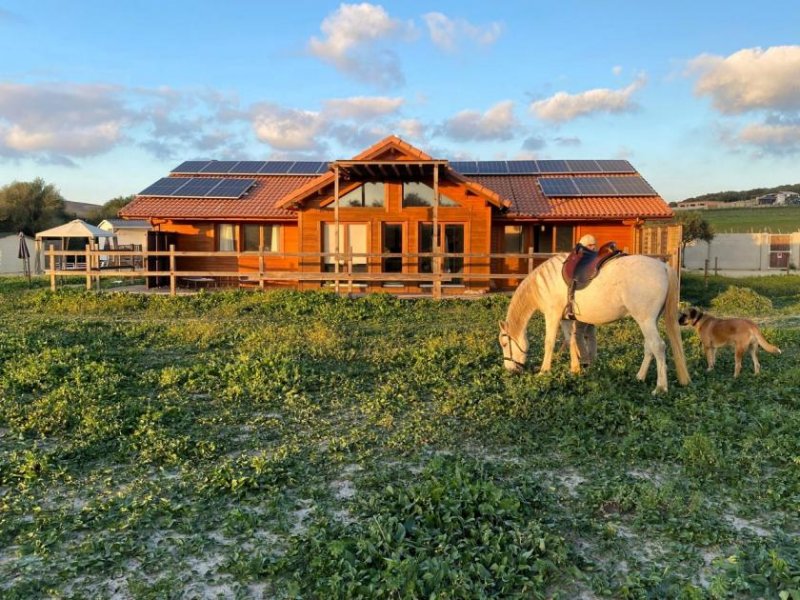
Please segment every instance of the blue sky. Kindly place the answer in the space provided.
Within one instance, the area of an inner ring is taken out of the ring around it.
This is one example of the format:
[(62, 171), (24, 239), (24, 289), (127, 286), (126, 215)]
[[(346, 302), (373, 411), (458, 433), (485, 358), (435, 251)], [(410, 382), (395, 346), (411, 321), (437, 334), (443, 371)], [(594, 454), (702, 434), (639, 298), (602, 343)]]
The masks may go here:
[(573, 158), (627, 158), (668, 202), (719, 190), (767, 187), (800, 181), (800, 1), (549, 2), (500, 0), (479, 3), (414, 1), (370, 3), (169, 0), (114, 3), (91, 0), (0, 2), (0, 185), (41, 177), (57, 186), (67, 200), (100, 204), (116, 196), (137, 193), (184, 160), (202, 158), (263, 160), (289, 158), (301, 160), (347, 158), (392, 132), (440, 159)]

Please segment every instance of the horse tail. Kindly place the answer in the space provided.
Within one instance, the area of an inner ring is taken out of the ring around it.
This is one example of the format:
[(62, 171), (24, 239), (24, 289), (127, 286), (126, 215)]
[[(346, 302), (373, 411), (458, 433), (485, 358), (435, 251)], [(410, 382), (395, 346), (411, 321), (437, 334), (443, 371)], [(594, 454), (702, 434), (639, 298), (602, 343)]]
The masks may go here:
[(670, 344), (678, 378), (678, 382), (682, 385), (688, 385), (690, 382), (690, 376), (687, 368), (680, 327), (677, 316), (679, 311), (679, 286), (677, 272), (670, 266), (665, 264), (668, 275), (668, 290), (664, 308), (665, 327)]

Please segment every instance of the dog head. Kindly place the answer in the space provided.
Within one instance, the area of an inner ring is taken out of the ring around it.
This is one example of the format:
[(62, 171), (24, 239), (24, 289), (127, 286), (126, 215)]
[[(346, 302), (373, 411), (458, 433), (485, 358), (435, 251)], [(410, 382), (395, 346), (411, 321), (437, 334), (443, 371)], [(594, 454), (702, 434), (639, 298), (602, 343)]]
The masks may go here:
[(704, 314), (703, 311), (695, 307), (692, 307), (687, 310), (681, 312), (679, 316), (678, 321), (681, 326), (685, 326), (688, 325), (693, 326), (697, 324), (702, 318)]

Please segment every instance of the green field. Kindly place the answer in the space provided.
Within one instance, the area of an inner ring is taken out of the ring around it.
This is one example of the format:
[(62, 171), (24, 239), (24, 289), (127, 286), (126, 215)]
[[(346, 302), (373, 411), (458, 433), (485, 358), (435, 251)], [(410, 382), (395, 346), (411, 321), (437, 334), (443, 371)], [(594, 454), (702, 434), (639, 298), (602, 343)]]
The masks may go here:
[[(785, 351), (779, 358), (761, 352), (762, 376), (754, 377), (748, 357), (741, 378), (734, 382), (732, 353), (721, 350), (716, 371), (707, 374), (695, 334), (685, 330), (684, 340), (693, 384), (679, 388), (670, 364), (670, 393), (653, 398), (654, 370), (643, 384), (633, 378), (641, 360), (641, 334), (631, 321), (598, 328), (599, 361), (576, 377), (561, 355), (552, 374), (509, 376), (502, 367), (496, 324), (504, 317), (509, 298), (499, 295), (473, 300), (400, 300), (383, 294), (352, 300), (327, 293), (206, 293), (177, 297), (46, 290), (42, 280), (31, 290), (19, 279), (0, 279), (0, 596), (4, 598), (533, 598), (800, 598), (800, 285), (787, 286), (788, 277), (759, 278), (759, 300), (774, 307), (758, 309), (765, 336)], [(736, 281), (684, 277), (684, 298), (695, 303), (715, 303)], [(542, 319), (536, 316), (530, 326), (533, 361), (541, 361)]]
[(786, 233), (800, 230), (800, 205), (790, 207), (746, 208), (704, 210), (699, 212), (705, 220), (712, 224), (715, 233), (742, 233), (757, 232), (767, 230), (773, 233)]

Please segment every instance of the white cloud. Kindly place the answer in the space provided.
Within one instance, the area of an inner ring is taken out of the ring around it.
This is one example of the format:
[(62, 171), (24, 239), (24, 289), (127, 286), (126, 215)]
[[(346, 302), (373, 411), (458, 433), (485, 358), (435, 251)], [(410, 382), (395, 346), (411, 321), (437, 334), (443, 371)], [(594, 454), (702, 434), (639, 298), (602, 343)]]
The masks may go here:
[(436, 46), (448, 52), (457, 52), (459, 42), (464, 40), (486, 46), (494, 43), (499, 37), (502, 31), (502, 25), (496, 21), (487, 25), (479, 26), (474, 25), (463, 19), (452, 19), (439, 12), (432, 12), (423, 15), (431, 39)]
[(489, 108), (485, 113), (469, 110), (462, 111), (444, 123), (441, 128), (441, 134), (458, 141), (483, 140), (508, 140), (516, 135), (517, 121), (514, 115), (512, 101), (502, 101)]
[(618, 65), (617, 65), (612, 68), (612, 74), (616, 76), (617, 76), (621, 75), (623, 71), (623, 67)]
[(261, 103), (252, 108), (252, 120), (253, 128), (259, 140), (267, 143), (276, 150), (297, 151), (303, 151), (314, 150), (317, 146), (316, 136), (324, 129), (324, 122), (319, 113), (315, 112), (284, 108), (270, 103)]
[(739, 142), (756, 147), (767, 154), (786, 154), (800, 152), (800, 124), (752, 124), (745, 127), (740, 131), (737, 137)]
[(642, 88), (646, 81), (645, 76), (639, 76), (636, 80), (623, 89), (615, 90), (603, 88), (593, 89), (577, 94), (569, 94), (565, 92), (559, 92), (549, 98), (534, 102), (530, 106), (530, 110), (541, 119), (554, 122), (565, 122), (573, 120), (579, 117), (595, 113), (621, 113), (630, 112), (636, 108), (632, 98), (635, 92)]
[(397, 112), (404, 102), (402, 97), (362, 97), (331, 99), (324, 102), (324, 113), (330, 118), (355, 119), (369, 119)]
[(413, 26), (391, 18), (382, 6), (365, 3), (359, 4), (341, 4), (337, 10), (322, 21), (321, 30), (324, 35), (322, 39), (312, 37), (309, 43), (311, 53), (323, 60), (332, 64), (342, 72), (363, 81), (384, 86), (389, 86), (403, 83), (404, 79), (397, 57), (390, 49), (380, 47), (381, 43), (413, 34)]
[(401, 137), (405, 137), (418, 140), (425, 137), (426, 126), (418, 119), (405, 119), (397, 122), (397, 128), (400, 133)]
[(710, 96), (714, 107), (723, 114), (739, 114), (747, 111), (764, 109), (792, 111), (800, 110), (800, 46), (777, 46), (765, 49), (757, 48), (743, 49), (726, 57), (706, 54), (689, 61), (689, 73), (699, 75), (694, 90), (698, 96)]

